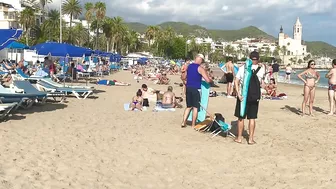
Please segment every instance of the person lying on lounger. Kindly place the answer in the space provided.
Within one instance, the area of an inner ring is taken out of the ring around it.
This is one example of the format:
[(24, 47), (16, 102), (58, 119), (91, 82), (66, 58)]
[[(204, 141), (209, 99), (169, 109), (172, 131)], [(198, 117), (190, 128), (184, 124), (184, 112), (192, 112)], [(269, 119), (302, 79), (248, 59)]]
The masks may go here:
[(131, 101), (130, 106), (131, 111), (135, 110), (136, 109), (140, 110), (141, 111), (142, 111), (143, 105), (142, 90), (140, 89), (139, 88), (137, 92), (136, 93), (136, 97), (135, 95), (132, 99), (132, 103)]
[(100, 85), (115, 86), (129, 86), (132, 84), (128, 83), (122, 82), (115, 80), (105, 80), (97, 79), (97, 84)]

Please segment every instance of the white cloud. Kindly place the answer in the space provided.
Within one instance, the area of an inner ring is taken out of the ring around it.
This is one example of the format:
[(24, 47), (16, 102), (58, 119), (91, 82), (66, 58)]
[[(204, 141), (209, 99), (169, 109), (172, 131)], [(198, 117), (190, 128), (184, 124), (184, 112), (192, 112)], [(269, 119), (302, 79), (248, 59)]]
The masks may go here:
[[(187, 22), (193, 24), (200, 24), (206, 27), (221, 29), (231, 29), (244, 27), (250, 25), (260, 26), (268, 32), (275, 35), (278, 30), (274, 30), (284, 24), (284, 28), (290, 30), (297, 17), (299, 16), (304, 25), (305, 32), (309, 33), (309, 24), (314, 25), (315, 22), (322, 19), (325, 21), (333, 21), (336, 16), (333, 11), (336, 7), (336, 0), (252, 0), (188, 0), (115, 0), (111, 1), (104, 1), (107, 6), (107, 16), (121, 16), (127, 21), (136, 21), (148, 24), (157, 24), (166, 21), (176, 21)], [(59, 7), (61, 0), (54, 0), (51, 7)], [(311, 24), (308, 20), (312, 19)], [(88, 1), (84, 0), (83, 4)]]

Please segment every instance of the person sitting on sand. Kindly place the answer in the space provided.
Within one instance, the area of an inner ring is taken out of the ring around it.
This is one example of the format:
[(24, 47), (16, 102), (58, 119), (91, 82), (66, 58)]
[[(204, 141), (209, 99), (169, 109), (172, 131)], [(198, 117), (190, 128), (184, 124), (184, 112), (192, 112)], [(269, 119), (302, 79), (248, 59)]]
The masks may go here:
[(271, 77), (270, 82), (265, 88), (267, 92), (267, 96), (268, 95), (272, 97), (275, 97), (276, 95), (276, 91), (277, 87), (275, 83), (275, 79), (273, 77), (272, 79)]
[(332, 115), (334, 114), (336, 110), (335, 111), (336, 101), (336, 60), (335, 58), (332, 62), (332, 69), (326, 74), (326, 78), (328, 78), (329, 87), (328, 88), (329, 103), (330, 107), (330, 113), (327, 115)]
[(100, 85), (115, 86), (128, 86), (132, 85), (130, 83), (120, 82), (116, 80), (102, 80), (100, 78), (96, 80), (98, 81), (97, 82), (96, 84)]
[(160, 92), (158, 91), (148, 87), (146, 84), (143, 84), (141, 90), (142, 90), (143, 106), (148, 107), (149, 107), (149, 98), (153, 97), (155, 94), (157, 100), (157, 92)]
[(159, 79), (159, 82), (156, 84), (168, 85), (170, 80), (167, 76), (166, 72), (163, 72), (163, 73)]
[(172, 86), (168, 86), (168, 87), (167, 91), (163, 94), (162, 105), (163, 108), (174, 108), (178, 105), (176, 99), (175, 93), (173, 92), (173, 88)]
[(136, 97), (135, 95), (132, 99), (132, 102), (130, 104), (131, 111), (135, 110), (136, 109), (140, 110), (141, 111), (142, 111), (143, 105), (142, 90), (140, 89), (139, 88), (137, 92), (136, 93)]
[[(298, 75), (298, 78), (302, 80), (304, 83), (304, 98), (302, 104), (302, 115), (305, 115), (305, 105), (308, 101), (309, 99), (309, 115), (313, 116), (313, 106), (315, 95), (315, 91), (316, 85), (318, 82), (320, 78), (320, 77), (319, 73), (315, 70), (315, 62), (314, 60), (310, 60), (308, 63), (308, 68), (304, 71)], [(305, 78), (302, 77), (304, 76)]]

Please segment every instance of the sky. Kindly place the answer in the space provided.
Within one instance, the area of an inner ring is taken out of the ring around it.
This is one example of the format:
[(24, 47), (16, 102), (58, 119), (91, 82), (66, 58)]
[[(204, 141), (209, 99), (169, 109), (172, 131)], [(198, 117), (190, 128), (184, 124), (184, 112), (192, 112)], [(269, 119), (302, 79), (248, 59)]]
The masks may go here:
[[(297, 17), (299, 17), (303, 27), (303, 40), (308, 41), (324, 41), (336, 46), (336, 39), (334, 35), (336, 28), (336, 22), (334, 21), (336, 17), (336, 0), (205, 0), (112, 0), (100, 0), (106, 3), (107, 9), (107, 16), (121, 16), (127, 22), (140, 22), (149, 25), (153, 25), (168, 21), (172, 21), (185, 22), (189, 24), (197, 24), (210, 29), (238, 29), (252, 25), (257, 27), (270, 34), (277, 37), (281, 24), (286, 34), (293, 37), (293, 26), (296, 21)], [(55, 8), (59, 8), (60, 0), (54, 0), (50, 7)], [(83, 4), (89, 0), (83, 0)], [(90, 1), (95, 2), (96, 0)]]

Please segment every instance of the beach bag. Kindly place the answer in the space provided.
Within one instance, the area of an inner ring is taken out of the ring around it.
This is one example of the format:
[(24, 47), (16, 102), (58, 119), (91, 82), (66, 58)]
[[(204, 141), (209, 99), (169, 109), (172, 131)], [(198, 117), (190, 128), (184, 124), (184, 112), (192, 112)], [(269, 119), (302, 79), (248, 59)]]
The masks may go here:
[(260, 67), (259, 67), (255, 70), (256, 71), (252, 70), (252, 74), (250, 80), (248, 91), (247, 101), (250, 102), (255, 102), (259, 101), (261, 97), (260, 82), (257, 75), (258, 71), (262, 68)]
[(218, 113), (215, 113), (216, 121), (215, 120), (210, 128), (210, 132), (212, 132), (218, 129), (219, 127), (220, 129), (220, 125), (217, 124), (220, 122), (225, 122), (225, 119), (222, 114)]

